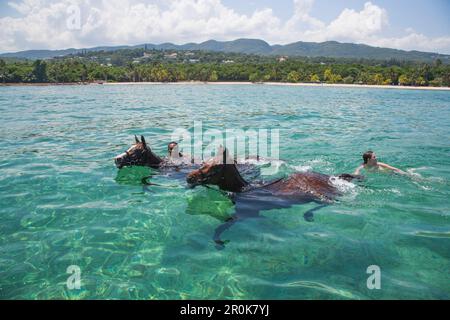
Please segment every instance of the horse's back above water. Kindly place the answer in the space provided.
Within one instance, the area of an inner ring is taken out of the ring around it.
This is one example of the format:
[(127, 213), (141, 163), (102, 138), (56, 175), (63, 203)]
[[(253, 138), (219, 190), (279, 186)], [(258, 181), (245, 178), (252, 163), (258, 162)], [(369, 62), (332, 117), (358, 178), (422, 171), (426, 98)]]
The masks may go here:
[(330, 177), (331, 176), (315, 172), (306, 172), (302, 173), (295, 173), (284, 179), (276, 183), (267, 186), (267, 189), (271, 191), (274, 195), (294, 197), (295, 198), (302, 198), (309, 197), (323, 201), (331, 201), (341, 194), (339, 191), (330, 181)]

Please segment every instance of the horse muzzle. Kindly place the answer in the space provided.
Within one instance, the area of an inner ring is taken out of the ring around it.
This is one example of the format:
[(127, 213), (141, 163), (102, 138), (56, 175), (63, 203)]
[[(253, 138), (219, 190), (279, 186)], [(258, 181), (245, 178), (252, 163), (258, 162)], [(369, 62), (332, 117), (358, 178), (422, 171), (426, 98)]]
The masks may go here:
[(119, 159), (114, 159), (115, 165), (118, 169), (120, 169), (124, 166), (123, 165)]
[(120, 169), (124, 166), (124, 157), (126, 154), (124, 153), (122, 154), (121, 154), (114, 158), (114, 162), (117, 168)]
[(189, 174), (186, 178), (186, 180), (188, 184), (191, 188), (193, 188), (198, 185), (200, 184), (198, 180), (195, 176), (189, 176)]

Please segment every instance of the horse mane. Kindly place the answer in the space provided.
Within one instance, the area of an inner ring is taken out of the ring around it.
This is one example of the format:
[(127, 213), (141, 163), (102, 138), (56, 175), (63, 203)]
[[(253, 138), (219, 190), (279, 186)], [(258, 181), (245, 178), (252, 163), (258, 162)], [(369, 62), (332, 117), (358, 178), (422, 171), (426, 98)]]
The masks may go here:
[(232, 164), (224, 164), (225, 168), (224, 169), (224, 178), (220, 184), (219, 186), (221, 189), (226, 190), (233, 192), (238, 192), (242, 191), (243, 188), (249, 185), (249, 184), (241, 175), (235, 164), (234, 163)]
[(147, 151), (149, 155), (148, 158), (148, 165), (151, 166), (156, 166), (160, 165), (163, 161), (162, 158), (161, 158), (152, 151), (150, 147), (147, 147)]

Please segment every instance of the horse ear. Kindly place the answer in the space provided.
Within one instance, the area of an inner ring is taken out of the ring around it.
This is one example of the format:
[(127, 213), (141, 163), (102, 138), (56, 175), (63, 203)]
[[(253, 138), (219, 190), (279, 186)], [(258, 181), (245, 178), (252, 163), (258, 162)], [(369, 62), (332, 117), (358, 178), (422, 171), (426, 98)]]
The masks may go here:
[(235, 163), (234, 159), (230, 157), (229, 151), (228, 148), (224, 148), (226, 149), (223, 149), (222, 158), (222, 163), (225, 164), (233, 164)]
[(216, 156), (217, 158), (221, 157), (224, 151), (224, 147), (221, 145), (220, 145), (217, 150)]
[(138, 143), (140, 142), (135, 134), (134, 138), (135, 136), (135, 142)]
[(215, 161), (221, 163), (221, 162), (223, 158), (224, 147), (221, 145), (219, 145), (219, 146), (216, 153), (215, 158), (214, 156)]
[(141, 141), (145, 146), (146, 144), (146, 143), (145, 139), (143, 135), (141, 135)]

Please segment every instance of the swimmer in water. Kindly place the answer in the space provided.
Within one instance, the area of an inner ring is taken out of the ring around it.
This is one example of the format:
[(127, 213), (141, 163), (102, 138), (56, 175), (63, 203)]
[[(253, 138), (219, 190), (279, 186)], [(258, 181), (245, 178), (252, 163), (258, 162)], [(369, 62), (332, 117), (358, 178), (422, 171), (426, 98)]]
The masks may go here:
[(173, 162), (180, 164), (187, 164), (191, 163), (191, 164), (195, 163), (194, 160), (190, 155), (180, 152), (178, 143), (173, 141), (168, 144), (168, 158)]
[(355, 175), (359, 175), (361, 170), (364, 169), (368, 171), (382, 170), (386, 170), (394, 172), (401, 174), (406, 175), (407, 173), (399, 169), (378, 161), (377, 160), (376, 154), (372, 151), (368, 151), (363, 154), (363, 164), (362, 164), (356, 169), (354, 173)]
[(178, 143), (176, 142), (172, 142), (168, 144), (168, 154), (169, 158), (182, 158), (183, 156), (183, 155), (180, 151), (179, 153)]

